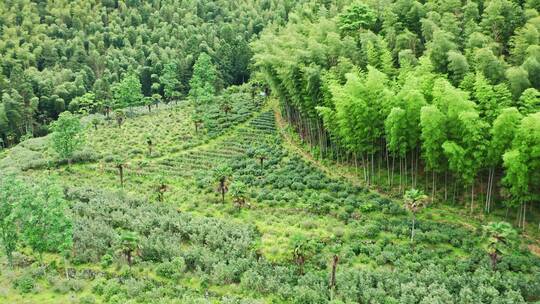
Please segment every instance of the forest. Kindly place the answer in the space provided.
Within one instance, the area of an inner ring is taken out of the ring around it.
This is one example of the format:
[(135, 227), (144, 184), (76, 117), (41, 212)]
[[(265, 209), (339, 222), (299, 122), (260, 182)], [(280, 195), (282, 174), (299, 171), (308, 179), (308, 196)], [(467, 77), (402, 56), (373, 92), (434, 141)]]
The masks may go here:
[(142, 303), (307, 304), (384, 303), (415, 304), (488, 303), (493, 304), (540, 303), (540, 0), (210, 0), (3, 0), (0, 7), (0, 303)]

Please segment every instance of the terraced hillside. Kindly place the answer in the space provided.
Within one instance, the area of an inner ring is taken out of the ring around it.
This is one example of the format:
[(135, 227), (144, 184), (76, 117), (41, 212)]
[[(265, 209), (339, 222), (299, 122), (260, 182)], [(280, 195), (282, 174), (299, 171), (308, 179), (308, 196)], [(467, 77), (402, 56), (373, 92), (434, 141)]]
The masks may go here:
[[(96, 129), (89, 124), (86, 153), (92, 155), (70, 166), (61, 163), (25, 168), (22, 174), (35, 181), (52, 178), (58, 180), (71, 203), (74, 226), (74, 250), (71, 254), (72, 263), (66, 266), (71, 275), (69, 279), (62, 277), (63, 269), (42, 268), (38, 262), (28, 269), (7, 270), (1, 285), (6, 286), (0, 299), (13, 302), (22, 301), (52, 303), (60, 301), (108, 303), (124, 303), (129, 299), (149, 304), (157, 297), (164, 303), (326, 303), (330, 297), (344, 300), (358, 298), (374, 303), (402, 300), (410, 290), (423, 290), (423, 297), (434, 297), (453, 285), (453, 292), (445, 295), (450, 303), (482, 298), (498, 298), (517, 299), (515, 303), (534, 299), (540, 287), (538, 273), (539, 259), (524, 250), (502, 260), (503, 272), (491, 272), (479, 221), (465, 226), (449, 221), (442, 209), (428, 209), (418, 218), (415, 243), (410, 243), (410, 217), (401, 204), (327, 173), (286, 144), (277, 129), (274, 111), (267, 107), (227, 122), (225, 127), (211, 136), (207, 130), (195, 132), (188, 103), (148, 113), (141, 113), (127, 120), (121, 127), (106, 121)], [(138, 235), (138, 248), (131, 268), (117, 249), (126, 230)], [(20, 146), (40, 155), (40, 159), (48, 159), (46, 137)], [(224, 203), (219, 192), (215, 172), (224, 167), (230, 168)], [(338, 290), (332, 291), (327, 286), (333, 256), (338, 256), (337, 277)], [(32, 280), (31, 288), (23, 293), (17, 282), (24, 279)], [(65, 265), (59, 255), (47, 255), (46, 262)], [(238, 183), (244, 185), (241, 206), (237, 202)], [(14, 161), (17, 156), (9, 153), (0, 163)], [(147, 135), (153, 138), (153, 152), (148, 151)], [(120, 183), (118, 164), (123, 165), (123, 187)], [(492, 287), (494, 275), (503, 285)], [(475, 276), (474, 285), (468, 280), (471, 275)]]

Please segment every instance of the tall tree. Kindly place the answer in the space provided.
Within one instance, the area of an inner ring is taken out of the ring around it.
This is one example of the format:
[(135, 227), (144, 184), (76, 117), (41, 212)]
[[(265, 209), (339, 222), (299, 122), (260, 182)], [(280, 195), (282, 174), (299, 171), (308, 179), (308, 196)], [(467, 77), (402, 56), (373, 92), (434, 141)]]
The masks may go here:
[(426, 163), (427, 169), (432, 170), (432, 201), (434, 200), (436, 184), (435, 173), (445, 169), (444, 162), (444, 158), (443, 143), (447, 140), (446, 127), (446, 119), (444, 115), (437, 107), (432, 105), (423, 107), (421, 111), (421, 116), (420, 123), (422, 131), (421, 137), (422, 139), (422, 143), (423, 157)]
[(490, 212), (496, 168), (500, 167), (504, 153), (510, 149), (517, 130), (521, 121), (522, 116), (516, 108), (507, 108), (502, 110), (500, 115), (495, 120), (490, 130), (491, 139), (489, 143), (487, 157), (487, 163), (490, 167), (488, 177), (488, 186), (486, 198), (486, 204), (485, 208), (486, 212)]
[(503, 159), (506, 170), (503, 182), (506, 184), (515, 203), (521, 205), (520, 218), (520, 226), (524, 227), (526, 222), (526, 204), (534, 199), (538, 194), (536, 190), (540, 182), (540, 152), (538, 147), (540, 147), (540, 112), (525, 116), (522, 120), (512, 144), (512, 149), (504, 154)]
[(113, 85), (112, 90), (115, 102), (114, 101), (115, 108), (133, 107), (141, 104), (143, 97), (141, 89), (141, 84), (136, 74), (130, 71), (122, 80), (122, 81)]
[(176, 61), (172, 61), (167, 64), (164, 67), (162, 74), (159, 79), (162, 86), (163, 86), (164, 97), (168, 103), (174, 98), (178, 98), (180, 95), (180, 82), (177, 75), (178, 65)]
[(66, 215), (68, 204), (64, 197), (63, 189), (56, 184), (53, 179), (43, 183), (32, 189), (32, 194), (33, 199), (24, 201), (21, 210), (24, 220), (22, 223), (22, 240), (39, 255), (41, 261), (44, 252), (65, 252), (71, 249), (73, 237), (72, 226), (72, 222)]
[(82, 127), (78, 117), (69, 112), (64, 112), (59, 116), (58, 120), (51, 125), (51, 129), (53, 132), (51, 136), (52, 147), (59, 156), (60, 158), (68, 160), (68, 164), (71, 164), (73, 155), (84, 143), (84, 138), (82, 132)]
[(27, 195), (26, 185), (22, 183), (13, 176), (8, 176), (4, 177), (0, 176), (0, 193), (3, 193), (0, 197), (0, 241), (10, 266), (13, 266), (13, 253), (16, 249), (20, 241), (20, 234), (18, 228), (20, 213), (18, 208), (22, 201), (25, 205), (27, 200), (32, 200), (32, 198)]
[(193, 67), (193, 74), (189, 84), (190, 86), (189, 96), (194, 99), (198, 103), (205, 103), (211, 101), (216, 91), (215, 84), (217, 80), (217, 73), (211, 59), (209, 55), (205, 53), (201, 53), (198, 58)]

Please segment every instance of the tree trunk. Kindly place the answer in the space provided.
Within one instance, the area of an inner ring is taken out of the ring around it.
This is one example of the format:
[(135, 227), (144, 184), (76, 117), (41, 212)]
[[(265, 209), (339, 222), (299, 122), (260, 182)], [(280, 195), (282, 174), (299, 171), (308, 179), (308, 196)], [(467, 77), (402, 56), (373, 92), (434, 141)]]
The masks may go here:
[(445, 203), (447, 202), (448, 198), (447, 184), (448, 180), (448, 174), (446, 173), (448, 173), (445, 169), (445, 175), (444, 192), (444, 197)]
[(389, 188), (391, 187), (390, 174), (390, 165), (389, 160), (388, 149), (385, 144), (385, 154), (386, 158), (387, 174), (387, 184)]
[(496, 268), (498, 260), (498, 256), (496, 252), (489, 254), (491, 262), (492, 270), (496, 270)]
[(120, 181), (121, 186), (123, 189), (124, 185), (124, 178), (123, 169), (123, 165), (119, 165), (121, 166), (118, 166)]
[(390, 181), (390, 188), (392, 188), (393, 184), (394, 177), (395, 163), (395, 156), (392, 156), (392, 165)]
[(68, 266), (68, 260), (65, 256), (63, 257), (64, 261), (64, 269), (66, 278), (69, 280), (70, 276), (69, 277)]
[(434, 168), (432, 171), (432, 191), (431, 202), (433, 205), (435, 193), (436, 181), (436, 176)]
[(333, 295), (333, 293), (334, 289), (335, 291), (336, 283), (336, 271), (339, 258), (337, 255), (334, 255), (332, 261), (332, 266), (330, 282), (330, 289)]
[(471, 203), (470, 212), (471, 216), (473, 214), (474, 204), (474, 179), (471, 186)]
[(522, 220), (523, 218), (523, 224), (521, 225), (524, 231), (525, 229), (525, 225), (527, 222), (527, 202), (524, 202), (523, 205), (523, 215)]
[(225, 203), (225, 185), (223, 180), (220, 184), (221, 193), (222, 197), (222, 203)]
[(127, 261), (130, 268), (132, 265), (132, 253), (129, 249), (127, 252), (126, 250)]
[(402, 193), (402, 157), (400, 157), (399, 164), (399, 193)]
[(412, 224), (411, 235), (411, 242), (414, 242), (415, 228), (415, 224), (416, 216), (413, 212)]

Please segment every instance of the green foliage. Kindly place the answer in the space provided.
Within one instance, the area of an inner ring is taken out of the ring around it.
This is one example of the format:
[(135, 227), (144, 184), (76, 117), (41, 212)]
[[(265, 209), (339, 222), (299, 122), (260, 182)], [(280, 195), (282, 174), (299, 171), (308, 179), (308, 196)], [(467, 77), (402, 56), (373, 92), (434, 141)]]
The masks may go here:
[(160, 77), (160, 82), (163, 87), (164, 96), (167, 101), (171, 101), (171, 99), (179, 97), (180, 90), (180, 86), (181, 82), (178, 79), (177, 72), (178, 68), (178, 64), (174, 61), (169, 63), (164, 66), (163, 73)]
[(361, 30), (367, 30), (371, 29), (374, 25), (376, 20), (376, 16), (370, 7), (363, 3), (355, 3), (345, 10), (345, 12), (339, 15), (339, 28), (343, 33), (353, 35), (357, 34)]
[(5, 194), (0, 201), (0, 209), (2, 217), (1, 228), (1, 243), (11, 265), (13, 261), (13, 252), (23, 244), (29, 246), (41, 258), (44, 252), (55, 252), (66, 253), (72, 248), (72, 221), (66, 216), (67, 203), (64, 197), (62, 189), (52, 181), (36, 184), (31, 186), (13, 177), (9, 176), (0, 179), (0, 190)]
[(0, 198), (0, 234), (3, 250), (8, 259), (10, 266), (13, 264), (13, 253), (17, 248), (20, 238), (17, 226), (20, 214), (18, 211), (20, 202), (30, 200), (31, 198), (27, 196), (25, 185), (11, 175), (3, 178), (0, 175), (0, 192), (4, 194)]
[(70, 163), (74, 153), (84, 144), (84, 138), (82, 134), (82, 127), (79, 118), (69, 112), (63, 112), (60, 116), (58, 120), (51, 125), (51, 129), (53, 132), (51, 136), (52, 147), (61, 159), (67, 159)]
[(486, 250), (491, 260), (493, 269), (495, 269), (502, 255), (506, 255), (510, 253), (509, 251), (514, 250), (516, 242), (517, 234), (510, 224), (505, 222), (492, 222), (487, 225), (483, 226), (483, 232), (486, 239)]
[(216, 91), (216, 73), (215, 68), (209, 55), (205, 53), (201, 53), (198, 58), (193, 68), (193, 73), (192, 77), (190, 81), (190, 89), (189, 96), (195, 100), (196, 104), (202, 104), (210, 102), (214, 96)]
[(120, 109), (118, 108), (132, 107), (140, 105), (143, 99), (141, 88), (141, 84), (137, 76), (132, 72), (124, 76), (121, 82), (117, 83), (112, 86), (112, 90), (114, 99), (114, 104), (115, 108)]
[(85, 93), (84, 95), (74, 98), (69, 105), (68, 109), (73, 113), (88, 114), (101, 112), (103, 108), (103, 102), (96, 100), (96, 97), (94, 93)]

